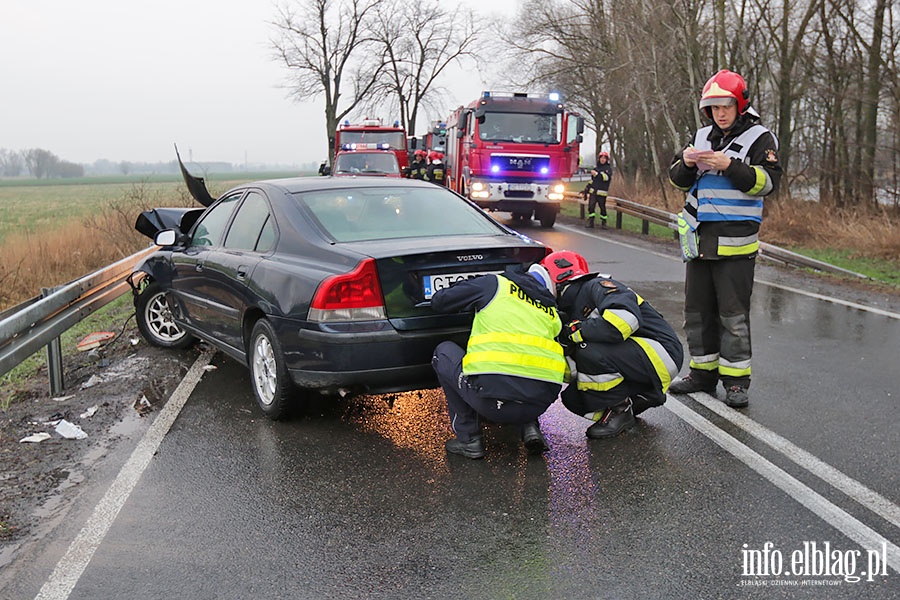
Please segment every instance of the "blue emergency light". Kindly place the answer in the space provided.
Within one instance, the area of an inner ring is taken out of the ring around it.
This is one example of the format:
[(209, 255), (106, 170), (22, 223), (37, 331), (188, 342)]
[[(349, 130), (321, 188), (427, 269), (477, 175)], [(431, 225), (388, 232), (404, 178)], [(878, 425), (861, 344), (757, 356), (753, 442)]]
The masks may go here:
[(561, 95), (557, 92), (551, 92), (548, 97), (550, 101), (555, 102), (559, 101)]
[(549, 167), (544, 166), (546, 167), (540, 167), (540, 173), (543, 175), (547, 175), (549, 172)]
[(490, 169), (492, 173), (496, 173), (495, 174), (500, 172), (500, 166), (496, 164), (492, 164)]

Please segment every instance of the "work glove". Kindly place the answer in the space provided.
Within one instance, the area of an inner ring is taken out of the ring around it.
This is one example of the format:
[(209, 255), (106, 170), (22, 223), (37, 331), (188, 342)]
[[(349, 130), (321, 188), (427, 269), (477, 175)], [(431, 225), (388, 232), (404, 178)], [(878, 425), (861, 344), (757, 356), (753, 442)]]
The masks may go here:
[(564, 335), (572, 342), (579, 344), (584, 341), (581, 331), (581, 321), (577, 320), (574, 320), (565, 327), (563, 331)]

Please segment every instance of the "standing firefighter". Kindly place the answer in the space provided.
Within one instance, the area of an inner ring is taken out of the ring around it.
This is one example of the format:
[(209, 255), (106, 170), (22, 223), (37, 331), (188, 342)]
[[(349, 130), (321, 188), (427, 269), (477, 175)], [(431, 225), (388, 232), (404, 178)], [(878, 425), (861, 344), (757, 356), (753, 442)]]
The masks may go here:
[(598, 154), (598, 164), (591, 171), (592, 178), (590, 182), (583, 191), (588, 200), (588, 219), (586, 227), (593, 228), (595, 220), (597, 205), (600, 210), (601, 228), (607, 229), (607, 206), (606, 208), (609, 187), (612, 177), (612, 168), (609, 162), (609, 154), (605, 151)]
[(418, 149), (415, 150), (413, 160), (410, 164), (408, 177), (412, 179), (424, 180), (427, 168), (426, 153), (424, 150)]
[(432, 151), (428, 156), (430, 164), (428, 165), (425, 176), (425, 180), (429, 181), (438, 185), (446, 185), (445, 168), (443, 162), (444, 154), (435, 151)]
[(530, 453), (538, 454), (546, 450), (547, 446), (537, 420), (557, 398), (562, 386), (566, 365), (562, 348), (556, 340), (561, 324), (553, 294), (548, 290), (549, 278), (541, 265), (532, 265), (538, 276), (527, 273), (520, 267), (509, 267), (503, 275), (489, 274), (460, 281), (435, 293), (431, 300), (431, 308), (438, 313), (475, 311), (472, 330), (465, 350), (452, 341), (444, 341), (435, 348), (432, 364), (446, 397), (450, 423), (456, 437), (446, 442), (446, 451), (473, 459), (483, 458), (482, 417), (494, 422), (519, 425), (523, 442)]
[(763, 198), (777, 189), (782, 173), (777, 157), (778, 142), (773, 133), (759, 123), (759, 116), (750, 106), (746, 82), (739, 74), (722, 69), (708, 80), (703, 89), (698, 107), (713, 123), (697, 131), (691, 143), (675, 157), (669, 172), (671, 184), (688, 194), (678, 223), (683, 255), (686, 262), (684, 324), (690, 355), (690, 374), (670, 386), (671, 393), (707, 392), (714, 395), (720, 379), (726, 388), (725, 404), (736, 408), (747, 406), (751, 374), (750, 301), (759, 242), (758, 232), (763, 215)]
[(634, 425), (635, 415), (664, 403), (670, 383), (680, 370), (683, 360), (682, 344), (671, 326), (646, 300), (622, 283), (608, 276), (588, 272), (588, 261), (577, 253), (565, 250), (550, 253), (541, 263), (549, 273), (551, 282), (556, 285), (558, 306), (567, 321), (559, 338), (565, 346), (570, 372), (569, 386), (562, 392), (562, 401), (568, 410), (595, 422), (585, 430), (589, 438), (602, 439), (616, 436)]

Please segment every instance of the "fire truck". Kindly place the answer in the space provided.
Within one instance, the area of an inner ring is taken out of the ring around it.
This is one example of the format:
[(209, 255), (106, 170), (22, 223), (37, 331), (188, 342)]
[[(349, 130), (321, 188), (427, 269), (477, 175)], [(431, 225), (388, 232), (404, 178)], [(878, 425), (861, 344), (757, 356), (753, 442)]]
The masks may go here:
[(530, 220), (534, 216), (546, 229), (554, 225), (566, 189), (563, 181), (577, 172), (584, 125), (583, 117), (565, 110), (557, 94), (540, 96), (530, 93), (485, 91), (480, 98), (453, 111), (447, 121), (447, 150), (445, 159), (449, 187), (487, 210), (510, 212), (514, 219)]
[(365, 118), (361, 124), (354, 125), (347, 121), (340, 125), (335, 133), (334, 152), (335, 156), (342, 151), (377, 150), (388, 150), (395, 154), (401, 170), (407, 169), (409, 162), (406, 133), (397, 120), (392, 126), (383, 126), (381, 119)]

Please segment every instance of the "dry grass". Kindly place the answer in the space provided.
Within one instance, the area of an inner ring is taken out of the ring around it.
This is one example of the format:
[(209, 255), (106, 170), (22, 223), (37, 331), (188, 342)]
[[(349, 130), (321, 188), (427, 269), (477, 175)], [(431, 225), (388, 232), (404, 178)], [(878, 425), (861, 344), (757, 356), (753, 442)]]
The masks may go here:
[[(791, 249), (801, 248), (822, 250), (829, 249), (841, 249), (853, 258), (866, 258), (894, 262), (900, 270), (900, 211), (886, 207), (879, 211), (853, 211), (833, 209), (820, 203), (779, 198), (768, 198), (765, 203), (765, 215), (760, 234), (762, 240), (774, 245)], [(668, 185), (627, 185), (615, 180), (610, 191), (611, 195), (629, 199), (676, 213), (680, 211), (683, 203), (683, 194)]]
[(136, 184), (120, 198), (105, 202), (100, 209), (85, 217), (63, 221), (52, 229), (43, 229), (37, 233), (26, 231), (8, 234), (0, 247), (0, 310), (16, 304), (39, 294), (43, 287), (62, 285), (108, 265), (147, 246), (151, 242), (133, 228), (136, 219), (142, 210), (154, 207), (196, 205), (183, 192), (167, 196), (150, 190), (144, 184)]

